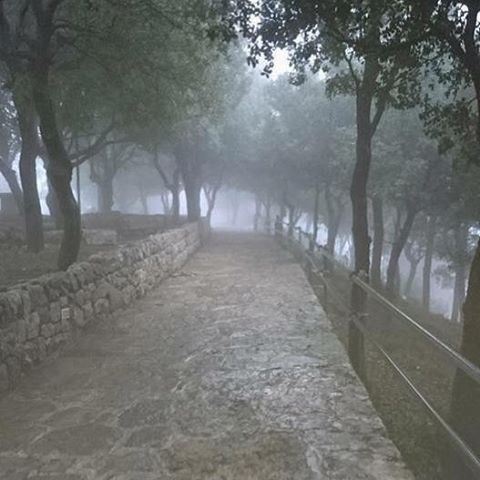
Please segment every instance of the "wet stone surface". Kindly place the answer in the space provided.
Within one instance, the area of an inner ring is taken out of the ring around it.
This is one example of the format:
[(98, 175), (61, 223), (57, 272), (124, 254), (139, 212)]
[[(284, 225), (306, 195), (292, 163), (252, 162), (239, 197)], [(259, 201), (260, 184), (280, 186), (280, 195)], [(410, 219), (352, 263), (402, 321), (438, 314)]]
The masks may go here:
[(89, 328), (76, 347), (24, 378), (17, 390), (0, 401), (0, 473), (2, 479), (85, 480), (95, 479), (262, 480), (405, 480), (411, 478), (369, 402), (366, 392), (353, 373), (341, 346), (297, 263), (269, 239), (239, 234), (218, 234), (183, 269), (126, 312)]

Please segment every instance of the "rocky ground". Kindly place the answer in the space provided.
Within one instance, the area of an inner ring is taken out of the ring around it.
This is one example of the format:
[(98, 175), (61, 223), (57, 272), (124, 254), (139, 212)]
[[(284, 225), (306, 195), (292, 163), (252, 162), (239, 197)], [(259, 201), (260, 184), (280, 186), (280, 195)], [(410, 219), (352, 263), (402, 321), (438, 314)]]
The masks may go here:
[(217, 235), (183, 269), (146, 298), (112, 319), (90, 327), (77, 346), (33, 372), (19, 384), (17, 390), (0, 401), (0, 478), (8, 480), (26, 479), (69, 480), (91, 479), (266, 480), (387, 480), (411, 479), (393, 444), (389, 441), (363, 387), (353, 373), (343, 349), (302, 272), (290, 255), (265, 238), (239, 234)]

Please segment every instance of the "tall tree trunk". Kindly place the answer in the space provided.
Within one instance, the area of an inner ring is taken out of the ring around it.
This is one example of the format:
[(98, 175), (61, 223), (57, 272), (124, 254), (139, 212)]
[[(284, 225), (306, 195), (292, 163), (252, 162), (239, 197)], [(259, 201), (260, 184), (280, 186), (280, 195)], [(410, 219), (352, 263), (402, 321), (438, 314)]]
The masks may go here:
[(268, 232), (272, 231), (271, 230), (271, 201), (269, 196), (267, 196), (267, 200), (265, 204), (265, 215), (266, 213), (265, 221), (265, 225)]
[(173, 222), (175, 225), (179, 223), (180, 215), (180, 169), (176, 168), (173, 174), (173, 181), (170, 186), (170, 190), (172, 194), (172, 207), (171, 211)]
[(261, 216), (261, 208), (262, 204), (260, 199), (257, 194), (256, 196), (255, 194), (255, 206), (254, 223), (253, 227), (255, 232), (259, 231), (258, 230), (259, 221)]
[(460, 322), (460, 317), (461, 307), (464, 301), (465, 297), (465, 288), (466, 284), (467, 276), (465, 265), (460, 264), (455, 267), (455, 279), (453, 293), (453, 299), (451, 317), (452, 322)]
[(142, 208), (142, 213), (145, 215), (149, 215), (148, 199), (144, 192), (142, 191), (140, 194), (140, 200)]
[(13, 96), (17, 113), (19, 128), (22, 141), (19, 166), (21, 183), (23, 194), (23, 200), (25, 219), (27, 248), (34, 253), (40, 252), (44, 247), (43, 221), (37, 183), (36, 164), (39, 149), (36, 119), (34, 108), (32, 102), (22, 94), (17, 92), (15, 86)]
[(231, 201), (232, 209), (231, 225), (234, 226), (237, 224), (238, 215), (240, 206), (237, 196), (234, 196)]
[(408, 277), (406, 283), (404, 293), (406, 297), (409, 297), (410, 295), (413, 284), (416, 274), (419, 262), (419, 260), (409, 260), (410, 268)]
[(433, 216), (429, 216), (427, 220), (426, 235), (426, 243), (424, 263), (422, 277), (422, 303), (425, 310), (429, 311), (430, 307), (431, 285), (431, 275), (435, 240), (436, 226), (436, 218)]
[(64, 270), (77, 260), (81, 241), (81, 221), (79, 208), (71, 187), (72, 171), (72, 166), (59, 133), (54, 106), (50, 97), (48, 79), (48, 59), (43, 59), (37, 66), (33, 80), (33, 94), (35, 105), (40, 121), (40, 131), (49, 157), (48, 176), (56, 194), (60, 209), (64, 219), (64, 233), (58, 259), (58, 267)]
[(189, 221), (192, 222), (198, 221), (201, 217), (201, 190), (200, 179), (198, 175), (196, 175), (195, 171), (188, 171), (193, 169), (186, 165), (182, 170), (182, 175), (186, 198), (187, 208), (187, 216)]
[[(480, 452), (480, 418), (479, 414), (480, 396), (480, 386), (462, 371), (457, 369), (454, 382), (450, 412), (454, 427), (457, 431), (478, 456)], [(466, 298), (463, 308), (463, 329), (460, 350), (462, 355), (475, 365), (480, 366), (480, 244), (479, 240), (471, 267)], [(474, 478), (469, 476), (467, 470), (455, 457), (449, 466), (452, 472), (452, 478), (465, 479)]]
[[(47, 174), (47, 188), (46, 203), (51, 217), (54, 221), (55, 227), (59, 230), (63, 229), (63, 218), (61, 212), (56, 195), (49, 179), (48, 178), (48, 173)], [(48, 172), (48, 168), (46, 165), (44, 169)]]
[[(186, 170), (187, 166), (183, 161), (176, 157), (177, 164), (182, 165), (174, 170), (171, 183), (159, 162), (158, 153), (156, 152), (153, 158), (154, 166), (157, 170), (161, 177), (165, 187), (171, 192), (172, 196), (172, 204), (170, 213), (172, 217), (173, 223), (174, 225), (178, 224), (180, 216), (180, 183), (181, 167)], [(164, 213), (167, 213), (166, 209)]]
[(287, 183), (284, 179), (282, 182), (282, 187), (280, 201), (280, 216), (282, 220), (282, 222), (287, 215), (288, 193), (288, 185)]
[(218, 192), (220, 190), (221, 186), (220, 184), (216, 184), (212, 189), (209, 196), (208, 207), (207, 215), (207, 219), (209, 226), (211, 223), (211, 219), (216, 203)]
[(400, 296), (402, 284), (401, 285), (402, 280), (401, 273), (400, 265), (397, 265), (397, 266), (394, 283), (394, 296), (396, 297)]
[(412, 205), (407, 208), (407, 215), (398, 235), (393, 244), (387, 269), (386, 292), (393, 297), (395, 294), (396, 279), (398, 271), (398, 265), (401, 254), (407, 241), (415, 219), (417, 211)]
[(464, 258), (466, 253), (468, 250), (468, 228), (462, 224), (457, 227), (454, 232), (455, 238), (455, 249), (457, 258), (455, 264), (455, 277), (453, 293), (453, 297), (451, 317), (452, 321), (456, 322), (461, 320), (460, 315), (462, 305), (465, 299), (465, 289), (467, 277), (467, 271)]
[(113, 197), (113, 178), (106, 176), (97, 183), (98, 207), (98, 212), (104, 214), (112, 212), (114, 202)]
[[(367, 186), (369, 175), (372, 155), (371, 150), (372, 135), (371, 126), (371, 113), (373, 93), (363, 88), (357, 92), (357, 120), (356, 160), (350, 192), (352, 207), (352, 236), (355, 260), (355, 273), (363, 272), (368, 277), (370, 265), (369, 261), (370, 241), (368, 229), (367, 192)], [(363, 313), (365, 309), (365, 295), (362, 290), (354, 285), (352, 291), (352, 311)]]
[(180, 190), (177, 186), (177, 188), (173, 189), (171, 193), (172, 193), (172, 206), (171, 210), (172, 214), (172, 217), (174, 224), (178, 224), (180, 216)]
[(294, 205), (290, 204), (287, 204), (288, 220), (288, 233), (291, 237), (293, 235), (294, 229), (296, 223), (295, 218), (295, 209)]
[(334, 199), (329, 184), (325, 184), (325, 198), (327, 209), (328, 221), (327, 219), (328, 226), (327, 239), (327, 243), (326, 247), (328, 252), (333, 255), (335, 254), (335, 248), (336, 240), (341, 219), (343, 209), (343, 205), (337, 200), (337, 205), (334, 205)]
[[(141, 182), (138, 186), (139, 197), (142, 210), (143, 215), (149, 215), (148, 197), (145, 191), (145, 189), (142, 183)], [(164, 211), (168, 214), (168, 194), (166, 196), (166, 201), (167, 205), (166, 206), (167, 208), (165, 208), (164, 198), (164, 194), (161, 195), (161, 200), (164, 207)]]
[(2, 159), (0, 157), (0, 172), (5, 179), (13, 196), (16, 205), (18, 209), (19, 214), (24, 215), (23, 193), (18, 180), (15, 170)]
[(383, 199), (378, 195), (374, 195), (372, 199), (373, 222), (374, 226), (374, 232), (372, 254), (371, 276), (371, 280), (374, 287), (378, 288), (382, 286), (381, 273), (381, 269), (383, 252), (384, 236)]
[(317, 242), (318, 236), (318, 227), (319, 215), (320, 193), (320, 185), (318, 180), (315, 185), (314, 203), (313, 222), (312, 243), (310, 247), (311, 251), (313, 251)]
[[(171, 214), (171, 206), (169, 200), (169, 193), (165, 192), (160, 195), (162, 205), (163, 213), (164, 215), (168, 215)], [(146, 198), (144, 202), (143, 200), (142, 203), (146, 203)]]
[[(354, 255), (354, 273), (361, 274), (368, 281), (370, 262), (370, 242), (368, 226), (367, 186), (372, 156), (371, 146), (373, 134), (371, 120), (371, 114), (374, 86), (368, 82), (358, 89), (356, 99), (356, 125), (357, 129), (356, 148), (356, 159), (350, 191), (352, 207), (352, 236)], [(365, 374), (364, 357), (364, 340), (362, 334), (352, 320), (349, 324), (349, 339), (348, 352), (353, 366), (360, 377), (364, 378)], [(359, 286), (353, 283), (351, 293), (351, 311), (357, 314), (365, 314), (366, 306), (366, 294)], [(365, 69), (371, 68), (367, 59)], [(364, 73), (364, 80), (368, 74)]]
[(313, 219), (311, 214), (309, 212), (306, 216), (306, 221), (305, 228), (306, 232), (310, 232), (312, 228), (313, 223)]

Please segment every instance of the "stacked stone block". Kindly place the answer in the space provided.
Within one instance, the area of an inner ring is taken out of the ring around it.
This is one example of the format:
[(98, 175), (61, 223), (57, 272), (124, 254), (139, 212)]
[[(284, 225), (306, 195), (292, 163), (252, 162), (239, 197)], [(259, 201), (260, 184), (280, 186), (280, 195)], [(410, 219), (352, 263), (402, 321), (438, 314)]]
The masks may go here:
[(67, 271), (46, 275), (0, 292), (0, 392), (11, 389), (25, 371), (57, 351), (63, 345), (71, 340), (92, 321), (96, 321), (131, 304), (134, 300), (142, 297), (164, 279), (183, 266), (187, 259), (199, 248), (205, 227), (196, 223), (184, 225), (180, 228), (153, 235), (145, 239), (90, 257), (88, 261), (74, 264)]

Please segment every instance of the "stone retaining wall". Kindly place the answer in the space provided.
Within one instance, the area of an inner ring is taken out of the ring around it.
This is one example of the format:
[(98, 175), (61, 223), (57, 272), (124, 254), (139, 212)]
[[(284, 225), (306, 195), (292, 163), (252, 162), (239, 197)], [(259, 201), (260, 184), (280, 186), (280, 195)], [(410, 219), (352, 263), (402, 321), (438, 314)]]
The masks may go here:
[[(117, 212), (112, 212), (107, 214), (102, 214), (98, 213), (82, 215), (82, 226), (87, 229), (93, 229), (112, 230), (116, 231), (120, 238), (129, 240), (138, 238), (164, 231), (172, 227), (173, 217), (164, 215), (150, 215), (128, 214)], [(180, 217), (181, 224), (186, 223), (186, 217)]]
[(46, 275), (23, 284), (17, 285), (0, 294), (0, 392), (12, 389), (22, 373), (52, 354), (62, 345), (69, 341), (90, 323), (123, 308), (156, 286), (165, 278), (184, 265), (189, 256), (197, 250), (206, 232), (203, 223), (194, 223), (172, 230), (90, 257), (88, 261), (74, 264), (67, 271)]

